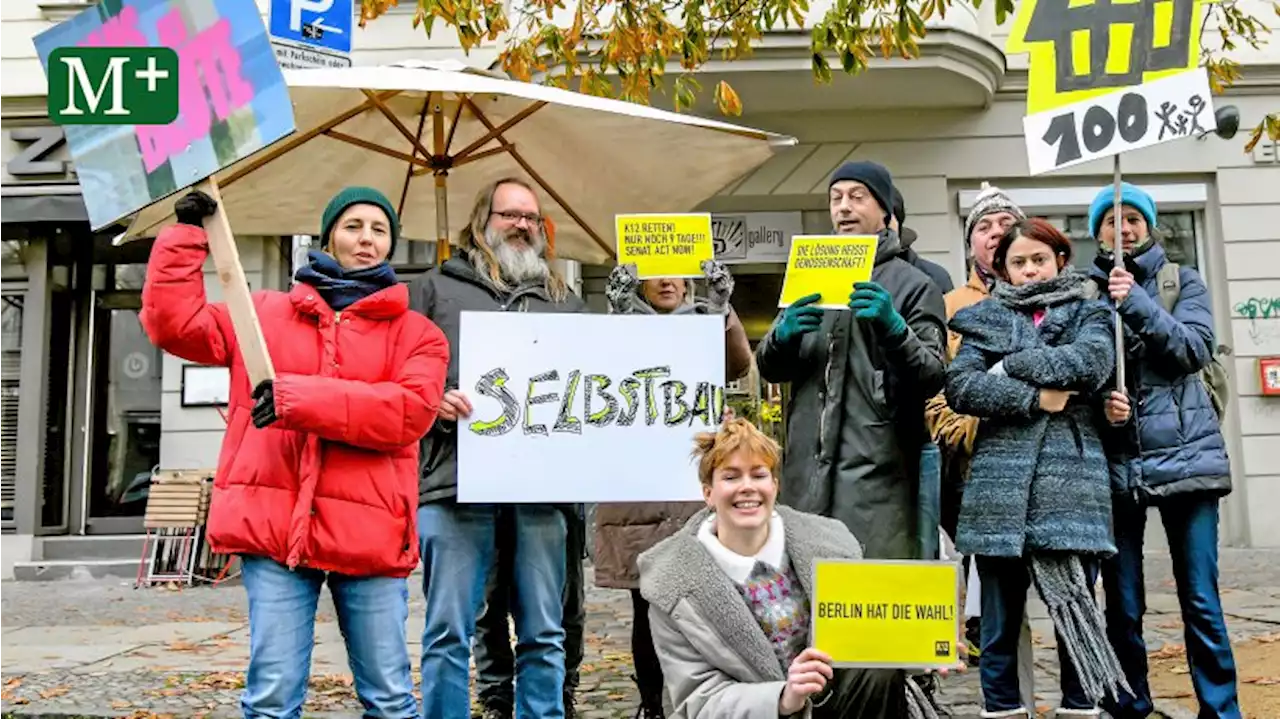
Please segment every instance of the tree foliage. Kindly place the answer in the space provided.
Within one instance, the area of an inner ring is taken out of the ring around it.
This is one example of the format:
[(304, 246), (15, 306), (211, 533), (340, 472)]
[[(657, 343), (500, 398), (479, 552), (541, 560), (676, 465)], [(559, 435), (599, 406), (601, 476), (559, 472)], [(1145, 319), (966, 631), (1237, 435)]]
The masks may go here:
[[(515, 78), (528, 81), (538, 74), (550, 85), (649, 105), (653, 92), (671, 91), (676, 111), (690, 109), (703, 89), (694, 74), (711, 59), (730, 61), (748, 57), (769, 31), (803, 29), (810, 12), (809, 0), (406, 0), (416, 2), (412, 23), (430, 35), (440, 24), (453, 28), (465, 52), (484, 42), (505, 41), (499, 56), (502, 69)], [(809, 30), (812, 72), (818, 82), (830, 82), (836, 69), (851, 75), (863, 71), (875, 57), (917, 58), (929, 18), (944, 18), (954, 0), (835, 0)], [(1221, 40), (1202, 57), (1216, 93), (1238, 80), (1241, 68), (1225, 54), (1244, 46), (1259, 48), (1270, 31), (1267, 25), (1241, 7), (1241, 0), (1219, 0), (1208, 5), (1209, 25)], [(741, 115), (742, 102), (728, 82), (720, 81), (713, 90), (715, 105), (725, 115)], [(398, 0), (362, 0), (361, 26), (400, 4)], [(1280, 114), (1270, 113), (1252, 134), (1249, 151), (1265, 132), (1280, 141)], [(1014, 10), (1014, 0), (986, 0), (994, 3), (997, 22), (1002, 24)], [(677, 62), (680, 69), (668, 87), (668, 63)], [(1272, 9), (1280, 18), (1280, 2), (1273, 0)], [(971, 0), (979, 8), (984, 0)]]

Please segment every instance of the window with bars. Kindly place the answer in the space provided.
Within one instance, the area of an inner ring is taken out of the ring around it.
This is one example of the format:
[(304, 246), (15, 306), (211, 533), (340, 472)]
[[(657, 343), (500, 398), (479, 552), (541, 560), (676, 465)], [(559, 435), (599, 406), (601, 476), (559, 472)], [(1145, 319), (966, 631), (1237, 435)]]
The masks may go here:
[(24, 296), (15, 293), (2, 295), (2, 312), (0, 316), (0, 529), (5, 533), (13, 532), (17, 477), (16, 470), (18, 442), (19, 396)]

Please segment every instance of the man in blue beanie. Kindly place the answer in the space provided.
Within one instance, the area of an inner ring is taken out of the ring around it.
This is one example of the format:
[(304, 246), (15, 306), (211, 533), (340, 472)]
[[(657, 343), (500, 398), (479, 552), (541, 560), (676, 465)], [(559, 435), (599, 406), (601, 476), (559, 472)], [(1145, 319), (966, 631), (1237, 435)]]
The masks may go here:
[(1126, 182), (1121, 189), (1120, 243), (1124, 253), (1124, 268), (1115, 268), (1112, 251), (1117, 239), (1113, 187), (1101, 189), (1089, 209), (1090, 228), (1099, 243), (1099, 254), (1091, 273), (1103, 297), (1115, 307), (1124, 323), (1126, 360), (1126, 392), (1113, 391), (1106, 402), (1106, 413), (1114, 428), (1104, 438), (1111, 468), (1116, 555), (1103, 564), (1107, 633), (1134, 693), (1104, 707), (1116, 719), (1147, 717), (1153, 710), (1142, 625), (1145, 603), (1143, 544), (1148, 506), (1158, 507), (1166, 533), (1186, 636), (1189, 667), (1202, 718), (1239, 719), (1235, 666), (1217, 587), (1219, 499), (1231, 491), (1230, 466), (1215, 401), (1200, 373), (1214, 364), (1215, 340), (1210, 295), (1196, 270), (1171, 263), (1153, 232), (1158, 219), (1156, 205), (1148, 193)]
[(803, 298), (784, 310), (756, 351), (761, 376), (771, 382), (791, 382), (792, 389), (779, 501), (796, 509), (842, 520), (862, 543), (869, 558), (916, 559), (920, 553), (917, 541), (917, 497), (922, 449), (930, 440), (924, 424), (924, 403), (943, 387), (945, 328), (943, 294), (927, 275), (907, 262), (898, 234), (889, 229), (894, 189), (889, 170), (873, 162), (848, 162), (835, 171), (829, 183), (829, 209), (835, 233), (879, 236), (871, 281), (851, 286), (848, 311), (829, 311), (813, 306), (819, 295)]

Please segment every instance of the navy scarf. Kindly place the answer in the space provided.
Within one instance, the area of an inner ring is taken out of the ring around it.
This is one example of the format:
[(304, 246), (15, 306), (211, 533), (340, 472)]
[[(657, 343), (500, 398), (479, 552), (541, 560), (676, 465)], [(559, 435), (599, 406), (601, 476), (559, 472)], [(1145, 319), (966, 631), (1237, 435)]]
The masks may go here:
[(342, 311), (356, 302), (379, 291), (395, 285), (398, 281), (393, 268), (385, 261), (372, 267), (350, 270), (343, 269), (333, 257), (319, 250), (310, 250), (308, 254), (309, 264), (298, 269), (293, 279), (313, 287), (334, 311)]

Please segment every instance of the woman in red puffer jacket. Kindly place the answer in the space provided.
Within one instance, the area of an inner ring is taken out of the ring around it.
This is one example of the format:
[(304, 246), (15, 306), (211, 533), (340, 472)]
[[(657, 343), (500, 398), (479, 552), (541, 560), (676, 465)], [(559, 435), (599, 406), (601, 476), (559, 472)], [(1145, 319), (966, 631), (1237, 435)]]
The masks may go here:
[(324, 209), (321, 226), (322, 251), (312, 251), (291, 292), (258, 291), (253, 300), (277, 376), (251, 389), (227, 306), (206, 301), (203, 266), (209, 252), (203, 221), (217, 210), (212, 198), (194, 191), (175, 203), (178, 223), (162, 230), (152, 250), (143, 293), (142, 325), (155, 345), (190, 362), (231, 367), (230, 416), (219, 458), (208, 524), (208, 537), (215, 552), (240, 554), (250, 609), (250, 663), (242, 704), (246, 717), (298, 715), (306, 696), (315, 612), (321, 586), (328, 583), (341, 624), (358, 694), (372, 716), (417, 717), (405, 635), (408, 576), (419, 560), (415, 521), (418, 490), (418, 445), (436, 418), (450, 353), (444, 335), (429, 319), (408, 309), (408, 293), (387, 262), (399, 234), (398, 217), (387, 198), (372, 188), (350, 187), (338, 193)]

